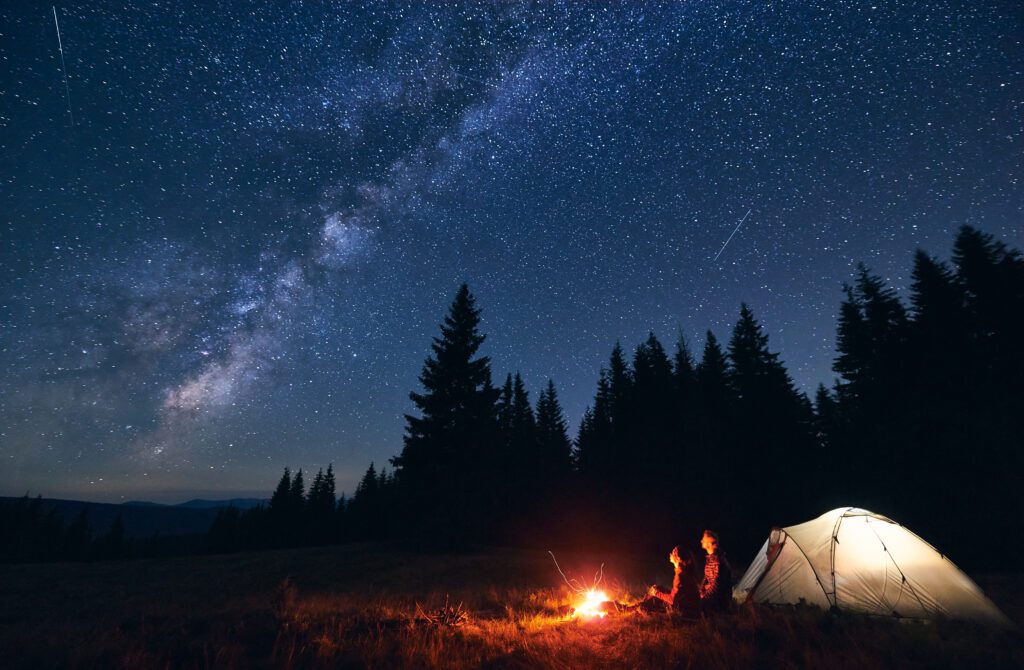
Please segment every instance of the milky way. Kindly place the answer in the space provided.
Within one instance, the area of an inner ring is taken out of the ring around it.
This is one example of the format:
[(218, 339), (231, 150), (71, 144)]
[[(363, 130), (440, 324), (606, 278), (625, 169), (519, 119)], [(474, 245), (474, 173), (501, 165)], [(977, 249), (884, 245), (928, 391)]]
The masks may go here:
[(496, 376), (519, 370), (535, 393), (551, 376), (574, 424), (593, 395), (598, 371), (617, 339), (630, 349), (652, 330), (668, 345), (682, 332), (697, 350), (708, 327), (726, 339), (742, 300), (749, 304), (802, 388), (831, 383), (835, 320), (842, 286), (860, 260), (903, 291), (915, 247), (946, 256), (956, 229), (966, 222), (1021, 248), (1024, 93), (1024, 14), (1014, 2), (828, 3), (515, 4), (281, 3), (254, 10), (249, 3), (85, 3), (57, 7), (69, 95), (50, 6), (0, 9), (3, 236), (0, 294), (0, 495), (32, 493), (105, 500), (267, 492), (285, 465), (312, 470), (332, 462), (348, 490), (364, 468), (399, 452), (408, 398), (446, 307), (463, 280), (478, 296)]

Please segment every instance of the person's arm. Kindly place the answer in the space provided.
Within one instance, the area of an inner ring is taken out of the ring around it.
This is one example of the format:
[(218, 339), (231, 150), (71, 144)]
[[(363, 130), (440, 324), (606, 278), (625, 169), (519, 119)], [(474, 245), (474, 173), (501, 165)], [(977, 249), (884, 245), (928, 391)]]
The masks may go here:
[(667, 593), (659, 589), (654, 595), (665, 602), (670, 605), (674, 604), (677, 594), (679, 593), (682, 569), (681, 566), (675, 566), (675, 572), (671, 591)]

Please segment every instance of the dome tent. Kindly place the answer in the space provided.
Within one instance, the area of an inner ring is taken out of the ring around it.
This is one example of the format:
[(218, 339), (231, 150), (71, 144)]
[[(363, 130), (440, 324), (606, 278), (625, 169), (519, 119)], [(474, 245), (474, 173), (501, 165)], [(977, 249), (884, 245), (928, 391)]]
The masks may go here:
[(884, 516), (862, 509), (849, 507), (832, 510), (811, 521), (785, 528), (774, 529), (733, 592), (737, 600), (777, 604), (796, 604), (800, 601), (823, 608), (857, 613), (915, 619), (955, 618), (976, 620), (1010, 626), (1009, 620), (984, 594), (978, 586), (951, 561), (914, 533)]

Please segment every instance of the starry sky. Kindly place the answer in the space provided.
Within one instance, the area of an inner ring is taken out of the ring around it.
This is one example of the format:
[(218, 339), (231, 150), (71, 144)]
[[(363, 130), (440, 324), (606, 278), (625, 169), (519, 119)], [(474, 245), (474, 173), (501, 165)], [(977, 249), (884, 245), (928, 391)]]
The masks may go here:
[(400, 450), (408, 399), (444, 312), (462, 281), (477, 295), (496, 381), (519, 369), (533, 395), (553, 377), (573, 427), (593, 395), (599, 370), (617, 339), (630, 351), (651, 329), (670, 347), (682, 331), (697, 352), (709, 327), (726, 340), (742, 300), (749, 304), (802, 389), (832, 381), (836, 308), (859, 260), (904, 291), (915, 247), (947, 258), (956, 228), (967, 222), (1019, 248), (1024, 246), (1024, 13), (1015, 1), (563, 3), (116, 3), (92, 1), (56, 6), (64, 65), (51, 5), (4, 3), (0, 14), (0, 495), (31, 494), (105, 501), (267, 495), (286, 465), (313, 471), (333, 461), (341, 488), (350, 491), (371, 460), (380, 464)]

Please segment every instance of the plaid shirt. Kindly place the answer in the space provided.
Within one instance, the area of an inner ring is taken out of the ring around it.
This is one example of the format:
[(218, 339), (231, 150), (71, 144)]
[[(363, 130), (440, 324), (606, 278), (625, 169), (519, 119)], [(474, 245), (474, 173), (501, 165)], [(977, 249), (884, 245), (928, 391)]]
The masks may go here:
[(704, 578), (700, 586), (699, 594), (701, 601), (725, 601), (731, 596), (730, 590), (731, 584), (731, 573), (728, 564), (717, 550), (707, 556), (704, 569)]

